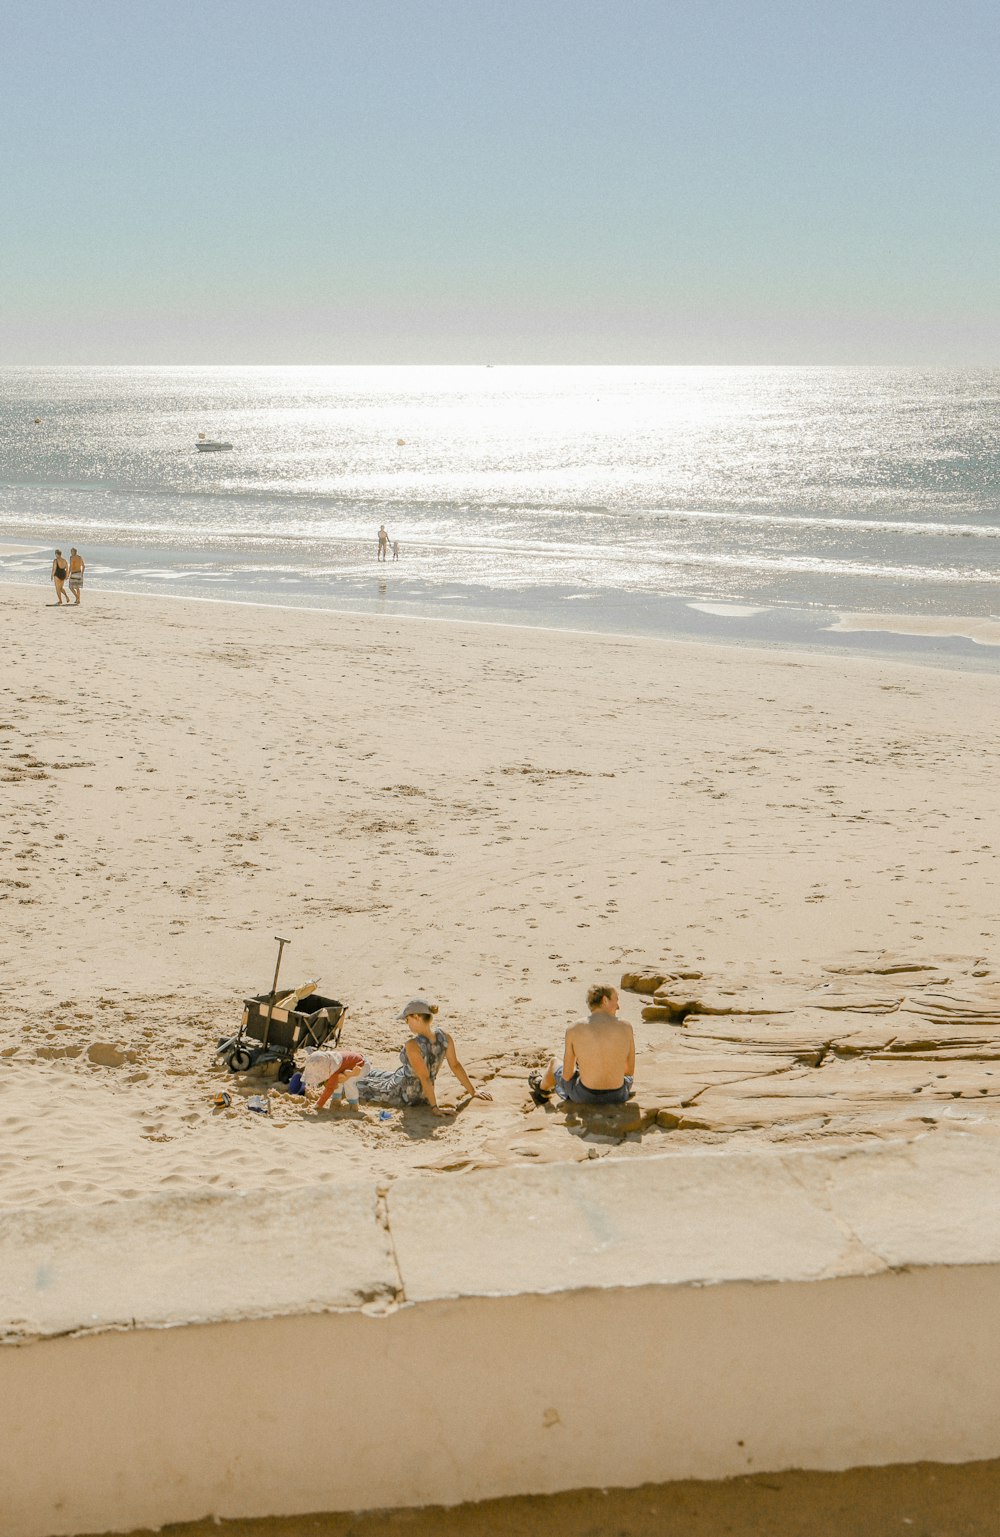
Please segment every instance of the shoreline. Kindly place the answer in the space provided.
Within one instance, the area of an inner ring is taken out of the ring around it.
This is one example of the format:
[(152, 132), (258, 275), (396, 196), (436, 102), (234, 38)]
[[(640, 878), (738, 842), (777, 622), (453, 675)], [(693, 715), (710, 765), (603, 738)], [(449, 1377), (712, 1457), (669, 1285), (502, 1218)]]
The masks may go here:
[[(662, 594), (656, 596), (598, 593), (555, 593), (436, 585), (394, 570), (395, 593), (378, 571), (340, 583), (340, 592), (292, 594), (275, 584), (241, 592), (217, 590), (231, 577), (186, 577), (183, 572), (144, 573), (123, 585), (105, 585), (99, 563), (91, 560), (87, 594), (92, 606), (95, 592), (111, 598), (161, 599), (296, 613), (317, 612), (345, 619), (419, 620), (615, 640), (651, 640), (813, 655), (864, 656), (966, 672), (1000, 673), (1000, 619), (994, 616), (885, 613), (743, 601), (733, 598)], [(41, 593), (43, 579), (36, 573), (22, 579), (2, 566), (4, 559), (42, 552), (43, 546), (7, 545), (0, 539), (0, 587)], [(569, 604), (592, 617), (590, 625), (563, 621)]]
[[(837, 649), (798, 639), (738, 639), (724, 633), (694, 635), (594, 629), (491, 617), (474, 618), (466, 614), (387, 611), (381, 614), (363, 608), (342, 608), (315, 603), (284, 603), (260, 599), (166, 591), (100, 587), (100, 593), (114, 599), (191, 604), (282, 613), (326, 615), (337, 620), (436, 625), (570, 637), (597, 641), (730, 650), (741, 653), (790, 653), (812, 658), (833, 658), (903, 666), (927, 666), (959, 673), (1000, 671), (1000, 658), (988, 655), (995, 647), (1000, 653), (1000, 620), (955, 616), (949, 620), (900, 615), (837, 614), (837, 622), (822, 627), (824, 634), (881, 637), (888, 643)], [(891, 642), (917, 639), (967, 641), (977, 648), (972, 652), (923, 653), (893, 646)], [(717, 615), (724, 606), (732, 609), (735, 617), (749, 617), (772, 611), (759, 606), (682, 599), (686, 607)], [(0, 579), (0, 596), (7, 589), (38, 591), (37, 584)], [(49, 608), (57, 607), (50, 599), (39, 606)]]

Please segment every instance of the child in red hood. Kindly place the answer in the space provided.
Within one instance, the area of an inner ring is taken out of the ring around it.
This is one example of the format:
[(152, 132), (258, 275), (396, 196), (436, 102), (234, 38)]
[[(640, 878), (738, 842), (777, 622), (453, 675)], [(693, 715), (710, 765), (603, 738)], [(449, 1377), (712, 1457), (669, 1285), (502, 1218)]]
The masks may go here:
[(303, 1087), (307, 1093), (321, 1090), (316, 1105), (317, 1110), (323, 1109), (336, 1092), (350, 1082), (359, 1077), (365, 1066), (365, 1056), (359, 1052), (317, 1051), (308, 1055), (303, 1072)]

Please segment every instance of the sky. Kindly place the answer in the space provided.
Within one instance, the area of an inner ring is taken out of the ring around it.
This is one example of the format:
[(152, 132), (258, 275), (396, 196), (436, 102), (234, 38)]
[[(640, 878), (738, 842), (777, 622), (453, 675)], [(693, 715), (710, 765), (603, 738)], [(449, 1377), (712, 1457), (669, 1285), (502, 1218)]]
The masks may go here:
[(381, 0), (0, 0), (0, 364), (336, 363), (1000, 364), (1000, 222), (997, 89), (1000, 7), (986, 0)]

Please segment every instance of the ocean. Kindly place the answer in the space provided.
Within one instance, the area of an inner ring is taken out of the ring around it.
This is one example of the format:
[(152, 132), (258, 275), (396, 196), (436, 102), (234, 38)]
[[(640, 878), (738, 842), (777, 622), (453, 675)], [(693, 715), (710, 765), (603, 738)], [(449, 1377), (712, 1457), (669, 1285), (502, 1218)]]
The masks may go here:
[[(1000, 613), (1000, 371), (873, 368), (475, 367), (0, 368), (0, 580), (45, 585), (53, 547), (79, 546), (88, 560), (87, 601), (105, 590), (650, 634), (863, 647), (890, 643), (886, 635), (830, 630), (840, 614), (900, 615), (902, 632), (933, 616), (988, 619)], [(895, 644), (937, 655), (987, 654), (959, 633), (954, 638), (898, 635)], [(375, 561), (379, 523), (401, 547), (398, 561)], [(198, 453), (198, 434), (232, 443), (231, 452)]]

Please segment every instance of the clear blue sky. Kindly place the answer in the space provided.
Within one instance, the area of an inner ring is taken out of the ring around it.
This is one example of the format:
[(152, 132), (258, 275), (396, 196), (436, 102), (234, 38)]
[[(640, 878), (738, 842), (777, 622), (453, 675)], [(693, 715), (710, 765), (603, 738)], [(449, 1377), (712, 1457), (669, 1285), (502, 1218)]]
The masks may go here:
[(988, 0), (463, 0), (0, 0), (0, 363), (512, 361), (713, 363), (1000, 362), (997, 67), (1000, 56), (1000, 7)]

